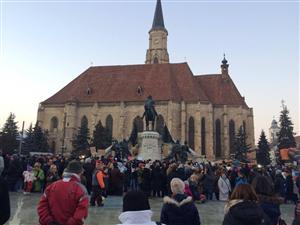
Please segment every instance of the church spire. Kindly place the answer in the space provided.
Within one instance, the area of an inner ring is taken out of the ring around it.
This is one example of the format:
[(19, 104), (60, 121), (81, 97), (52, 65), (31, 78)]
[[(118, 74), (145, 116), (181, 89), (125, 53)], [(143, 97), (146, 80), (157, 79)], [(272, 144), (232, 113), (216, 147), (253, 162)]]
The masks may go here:
[(152, 27), (152, 29), (165, 29), (163, 15), (162, 7), (161, 2), (161, 0), (157, 0), (157, 1), (154, 17)]
[(164, 23), (162, 7), (161, 0), (157, 0), (155, 12), (152, 27), (150, 31), (149, 32), (149, 47), (147, 51), (146, 58), (146, 64), (168, 63), (169, 63), (169, 55), (167, 49), (167, 39), (168, 33), (165, 27)]
[(228, 75), (228, 70), (229, 66), (228, 62), (225, 57), (225, 52), (223, 56), (224, 56), (224, 57), (222, 61), (221, 68), (222, 75)]

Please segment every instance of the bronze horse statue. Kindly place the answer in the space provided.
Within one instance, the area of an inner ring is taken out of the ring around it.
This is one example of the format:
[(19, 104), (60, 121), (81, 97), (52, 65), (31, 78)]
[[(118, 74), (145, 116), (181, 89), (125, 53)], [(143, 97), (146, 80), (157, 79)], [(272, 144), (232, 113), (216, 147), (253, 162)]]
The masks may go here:
[(144, 105), (144, 109), (145, 109), (142, 119), (145, 117), (146, 125), (146, 129), (148, 132), (149, 128), (149, 122), (151, 122), (152, 126), (152, 130), (154, 130), (154, 127), (156, 118), (158, 115), (155, 109), (155, 104), (154, 99), (153, 101), (151, 94), (147, 99)]

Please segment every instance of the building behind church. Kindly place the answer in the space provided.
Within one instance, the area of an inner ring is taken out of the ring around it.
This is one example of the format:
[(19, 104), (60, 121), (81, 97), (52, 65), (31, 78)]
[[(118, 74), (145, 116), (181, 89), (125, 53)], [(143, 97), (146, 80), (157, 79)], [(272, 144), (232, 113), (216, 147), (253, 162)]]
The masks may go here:
[(234, 137), (239, 128), (243, 127), (248, 137), (247, 142), (254, 148), (254, 134), (253, 111), (246, 103), (233, 82), (229, 74), (229, 65), (225, 57), (221, 63), (220, 74), (198, 75), (193, 74), (187, 63), (170, 63), (167, 45), (168, 32), (164, 24), (161, 1), (157, 0), (154, 18), (151, 30), (149, 32), (149, 47), (146, 53), (145, 64), (135, 65), (101, 66), (94, 66), (89, 68), (55, 94), (40, 104), (38, 111), (38, 121), (44, 130), (48, 130), (50, 147), (59, 154), (63, 148), (65, 152), (72, 152), (72, 142), (78, 129), (83, 121), (87, 122), (91, 134), (99, 120), (109, 129), (116, 140), (129, 139), (134, 123), (140, 132), (144, 130), (145, 124), (141, 117), (144, 111), (144, 101), (150, 94), (155, 101), (158, 114), (156, 129), (160, 133), (164, 126), (167, 126), (173, 138), (182, 142), (187, 141), (190, 147), (200, 154), (205, 155), (209, 159), (217, 159), (228, 158), (233, 152)]

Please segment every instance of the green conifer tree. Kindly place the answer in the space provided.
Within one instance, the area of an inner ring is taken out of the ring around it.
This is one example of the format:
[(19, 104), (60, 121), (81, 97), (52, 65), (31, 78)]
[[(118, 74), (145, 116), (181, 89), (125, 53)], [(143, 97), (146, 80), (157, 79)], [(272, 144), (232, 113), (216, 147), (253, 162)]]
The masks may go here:
[(31, 123), (29, 127), (26, 131), (26, 137), (25, 137), (22, 149), (22, 154), (26, 154), (24, 155), (30, 154), (28, 153), (34, 149), (34, 145), (33, 130), (32, 125)]
[(280, 151), (281, 149), (285, 149), (293, 147), (296, 147), (296, 144), (294, 136), (293, 128), (293, 124), (290, 117), (289, 116), (289, 112), (286, 106), (282, 103), (283, 110), (281, 111), (280, 120), (279, 118), (280, 125), (280, 129), (278, 135), (278, 143), (277, 145), (278, 149), (275, 154), (276, 159), (277, 163), (281, 164), (282, 162), (280, 156)]
[(289, 111), (288, 111), (286, 106), (283, 105), (283, 110), (281, 111), (280, 120), (280, 130), (278, 136), (278, 148), (280, 149), (294, 147), (296, 146), (293, 129), (293, 124), (290, 117), (289, 116)]
[(33, 130), (32, 136), (33, 140), (33, 146), (31, 151), (36, 152), (49, 152), (48, 136), (47, 133), (43, 131), (41, 127), (39, 125), (37, 121)]
[(95, 129), (93, 133), (93, 140), (92, 142), (96, 149), (105, 149), (111, 145), (112, 143), (112, 137), (111, 132), (107, 128), (103, 126), (101, 121), (99, 121), (95, 127)]
[(4, 150), (3, 151), (3, 154), (13, 154), (18, 147), (19, 143), (17, 139), (18, 135), (19, 135), (18, 132), (17, 122), (15, 122), (15, 115), (12, 113), (10, 113), (10, 114), (0, 133), (0, 149)]
[(247, 162), (247, 153), (250, 148), (250, 144), (249, 146), (246, 141), (247, 141), (247, 137), (245, 132), (243, 126), (241, 126), (236, 136), (234, 144), (235, 159), (236, 159), (242, 162)]
[(90, 141), (88, 125), (87, 120), (83, 120), (81, 124), (81, 127), (78, 128), (78, 132), (74, 141), (73, 142), (74, 151), (72, 152), (75, 157), (76, 155), (76, 157), (83, 154), (85, 155), (89, 155), (89, 148), (90, 146), (89, 141)]
[(265, 166), (269, 165), (271, 163), (270, 154), (270, 149), (269, 144), (268, 142), (265, 134), (264, 131), (262, 131), (260, 137), (260, 139), (258, 143), (258, 148), (256, 152), (256, 155), (257, 163), (262, 165)]

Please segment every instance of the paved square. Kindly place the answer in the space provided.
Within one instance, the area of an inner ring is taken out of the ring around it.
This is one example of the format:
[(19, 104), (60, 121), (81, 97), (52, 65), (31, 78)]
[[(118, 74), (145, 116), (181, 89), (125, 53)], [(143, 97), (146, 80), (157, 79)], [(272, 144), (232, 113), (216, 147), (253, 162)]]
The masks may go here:
[[(10, 220), (6, 225), (34, 225), (38, 224), (38, 217), (36, 211), (36, 207), (40, 197), (40, 194), (33, 194), (26, 196), (20, 193), (10, 193), (12, 213)], [(122, 209), (122, 197), (109, 196), (105, 202), (105, 206), (100, 208), (96, 207), (89, 207), (89, 215), (86, 221), (85, 225), (113, 225), (119, 223), (118, 217)], [(197, 208), (198, 208), (202, 225), (221, 225), (224, 217), (223, 210), (225, 203), (217, 201), (211, 201), (204, 204), (197, 204)], [(282, 205), (281, 207), (282, 217), (286, 220), (287, 224), (292, 224), (294, 205), (290, 204), (288, 205)], [(150, 199), (151, 208), (154, 213), (154, 220), (159, 221), (160, 212), (162, 205), (162, 199), (154, 198), (156, 199)]]

